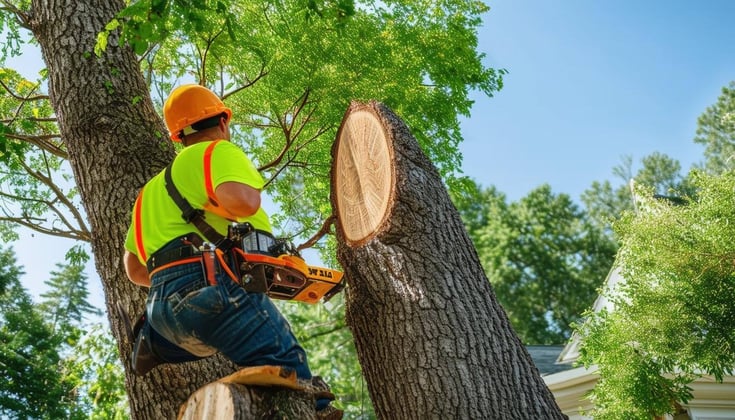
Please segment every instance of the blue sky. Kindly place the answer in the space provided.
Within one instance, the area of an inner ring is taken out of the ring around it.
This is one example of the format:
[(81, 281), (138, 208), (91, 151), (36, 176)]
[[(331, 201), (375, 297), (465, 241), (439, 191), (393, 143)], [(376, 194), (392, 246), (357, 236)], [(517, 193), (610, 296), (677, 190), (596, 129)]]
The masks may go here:
[[(479, 34), (479, 50), (486, 54), (485, 63), (491, 67), (506, 69), (505, 87), (492, 98), (476, 94), (472, 116), (462, 122), (464, 172), (484, 186), (495, 185), (512, 200), (517, 200), (544, 183), (549, 183), (555, 193), (566, 193), (575, 199), (596, 180), (614, 180), (611, 169), (620, 163), (623, 155), (631, 155), (636, 161), (657, 150), (681, 161), (685, 169), (701, 159), (703, 148), (693, 143), (697, 117), (716, 100), (722, 87), (735, 79), (735, 0), (670, 1), (592, 0), (492, 0)], [(19, 261), (27, 273), (24, 283), (36, 296), (43, 288), (43, 281), (56, 262), (61, 262), (70, 242), (53, 238), (40, 239), (51, 249), (40, 262), (37, 257), (37, 238), (25, 234), (15, 246)], [(21, 66), (34, 76), (40, 66), (37, 55), (9, 62), (11, 68)], [(93, 303), (102, 306), (103, 299), (96, 273), (91, 267), (89, 273)]]
[(518, 200), (540, 184), (549, 183), (555, 193), (566, 193), (575, 199), (596, 180), (620, 182), (612, 176), (612, 168), (621, 163), (622, 156), (631, 155), (637, 164), (646, 155), (658, 151), (679, 160), (686, 170), (702, 159), (703, 147), (693, 142), (697, 117), (716, 101), (722, 88), (735, 79), (735, 0), (671, 1), (491, 0), (479, 35), (479, 50), (486, 54), (485, 64), (491, 67), (508, 69), (504, 88), (492, 98), (476, 95), (472, 116), (463, 122), (464, 173), (486, 186), (495, 185), (512, 200)]

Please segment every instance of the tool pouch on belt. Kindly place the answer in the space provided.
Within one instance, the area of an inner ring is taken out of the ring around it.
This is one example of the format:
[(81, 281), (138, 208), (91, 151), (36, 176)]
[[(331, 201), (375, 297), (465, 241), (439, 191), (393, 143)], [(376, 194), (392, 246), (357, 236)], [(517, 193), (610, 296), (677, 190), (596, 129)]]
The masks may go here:
[(192, 354), (166, 339), (154, 330), (148, 322), (144, 313), (137, 321), (133, 329), (133, 334), (135, 338), (132, 355), (132, 366), (135, 373), (142, 376), (158, 365), (166, 363), (180, 363), (198, 360), (204, 358)]
[(219, 264), (214, 248), (209, 248), (209, 246), (205, 245), (201, 252), (202, 264), (203, 275), (206, 280), (208, 285), (213, 286), (217, 284), (216, 274), (218, 274)]

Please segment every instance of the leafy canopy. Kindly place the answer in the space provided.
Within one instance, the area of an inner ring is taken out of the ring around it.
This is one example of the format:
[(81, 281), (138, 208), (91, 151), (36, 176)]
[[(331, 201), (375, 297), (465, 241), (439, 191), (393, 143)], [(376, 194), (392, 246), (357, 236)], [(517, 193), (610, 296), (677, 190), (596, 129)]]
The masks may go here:
[(735, 199), (735, 174), (729, 172), (720, 176), (693, 173), (692, 181), (698, 192), (696, 198), (687, 198), (684, 204), (653, 198), (653, 190), (639, 187), (639, 214), (628, 213), (615, 225), (624, 243), (617, 258), (626, 282), (610, 297), (615, 304), (614, 313), (593, 314), (581, 328), (584, 338), (581, 361), (588, 365), (595, 363), (600, 367), (601, 379), (592, 396), (599, 411), (595, 418), (645, 418), (673, 411), (675, 402), (686, 402), (692, 396), (687, 384), (699, 374), (713, 375), (717, 380), (733, 373), (735, 361), (735, 281), (733, 236), (735, 229), (730, 222), (735, 215), (732, 204)]
[(732, 156), (735, 156), (735, 80), (728, 85), (722, 88), (721, 94), (718, 98), (716, 103), (709, 107), (698, 119), (698, 126), (694, 142), (704, 145), (705, 162), (701, 165), (708, 173), (717, 174), (734, 169)]
[(461, 135), (457, 116), (470, 114), (469, 91), (478, 90), (490, 95), (502, 86), (502, 73), (482, 65), (483, 54), (478, 53), (476, 31), (487, 8), (482, 2), (447, 1), (355, 2), (275, 1), (269, 2), (187, 1), (156, 1), (133, 2), (110, 26), (110, 34), (122, 28), (122, 38), (140, 52), (144, 68), (153, 82), (153, 88), (162, 101), (173, 85), (188, 80), (214, 87), (233, 109), (237, 140), (251, 153), (270, 182), (267, 191), (283, 211), (274, 217), (277, 225), (296, 234), (315, 230), (329, 215), (329, 177), (331, 145), (345, 109), (352, 100), (381, 100), (405, 119), (423, 147), (449, 182), (458, 173), (462, 159), (458, 149)]
[(612, 224), (626, 211), (632, 211), (634, 207), (634, 200), (629, 181), (634, 180), (638, 184), (646, 185), (654, 189), (656, 194), (668, 196), (689, 195), (694, 193), (694, 189), (690, 184), (687, 176), (682, 174), (682, 170), (680, 162), (660, 152), (655, 152), (642, 158), (638, 170), (634, 172), (634, 165), (632, 156), (625, 156), (620, 164), (613, 168), (613, 176), (622, 184), (615, 186), (609, 181), (594, 181), (590, 187), (582, 193), (581, 200), (592, 220), (612, 234)]
[[(377, 2), (295, 0), (266, 2), (218, 0), (142, 0), (130, 3), (99, 35), (96, 52), (102, 55), (108, 44), (127, 43), (136, 51), (155, 100), (160, 105), (175, 84), (195, 82), (215, 89), (235, 112), (235, 141), (244, 146), (269, 181), (266, 191), (282, 211), (272, 216), (278, 229), (291, 235), (309, 237), (329, 215), (329, 185), (330, 149), (344, 111), (351, 100), (380, 100), (399, 112), (452, 187), (461, 166), (459, 115), (470, 115), (469, 91), (477, 90), (489, 95), (502, 87), (503, 70), (490, 69), (483, 64), (484, 54), (477, 51), (477, 29), (488, 7), (480, 1), (399, 1)], [(37, 83), (18, 80), (17, 72), (2, 85), (7, 104), (0, 107), (7, 134), (0, 138), (0, 151), (22, 148), (16, 157), (34, 156), (35, 163), (6, 175), (4, 191), (20, 185), (7, 199), (12, 208), (5, 220), (6, 233), (19, 224), (50, 234), (88, 241), (89, 234), (69, 169), (62, 163), (66, 155), (47, 96), (43, 94), (45, 71)], [(21, 32), (24, 3), (8, 7), (0, 16), (0, 23), (9, 34), (2, 59), (30, 47)], [(33, 95), (27, 95), (17, 83), (32, 85)], [(13, 207), (23, 202), (23, 209)]]
[[(623, 286), (607, 292), (609, 300), (614, 303), (614, 312), (588, 313), (588, 319), (576, 329), (582, 336), (581, 361), (585, 366), (597, 365), (601, 378), (591, 395), (596, 407), (592, 415), (601, 419), (645, 419), (675, 412), (677, 403), (686, 403), (691, 397), (690, 382), (700, 375), (711, 375), (717, 380), (733, 373), (735, 336), (735, 271), (732, 224), (735, 175), (730, 165), (734, 153), (735, 125), (730, 124), (733, 111), (733, 83), (724, 89), (716, 104), (708, 108), (699, 119), (696, 141), (705, 145), (705, 161), (685, 178), (677, 175), (678, 163), (659, 157), (654, 159), (636, 180), (636, 206), (630, 207), (614, 225), (622, 245), (616, 261), (624, 279)], [(667, 179), (675, 182), (657, 183)]]

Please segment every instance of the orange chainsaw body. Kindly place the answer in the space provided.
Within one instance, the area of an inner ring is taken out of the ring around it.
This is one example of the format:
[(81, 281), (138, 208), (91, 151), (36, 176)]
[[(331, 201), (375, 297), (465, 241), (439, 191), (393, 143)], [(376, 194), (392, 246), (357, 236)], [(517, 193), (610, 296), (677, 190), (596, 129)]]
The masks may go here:
[(327, 301), (344, 287), (343, 272), (327, 268), (308, 265), (300, 256), (287, 254), (281, 255), (276, 257), (259, 253), (246, 252), (240, 249), (234, 249), (238, 263), (238, 274), (242, 286), (251, 291), (263, 292), (276, 299), (293, 300), (313, 304), (317, 303), (321, 300)]

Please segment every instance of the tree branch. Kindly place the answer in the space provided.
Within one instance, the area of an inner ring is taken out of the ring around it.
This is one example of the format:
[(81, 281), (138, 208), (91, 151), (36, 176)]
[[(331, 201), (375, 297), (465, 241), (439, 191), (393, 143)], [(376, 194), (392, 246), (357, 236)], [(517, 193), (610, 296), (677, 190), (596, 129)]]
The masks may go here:
[(5, 137), (12, 139), (26, 142), (36, 146), (43, 150), (63, 159), (68, 159), (68, 155), (66, 151), (58, 145), (48, 140), (61, 138), (58, 134), (53, 134), (38, 136), (30, 136), (15, 134), (6, 134)]
[[(49, 228), (41, 226), (41, 222), (46, 222), (46, 219), (38, 218), (33, 218), (26, 214), (21, 217), (16, 217), (8, 215), (4, 210), (5, 217), (0, 217), (0, 221), (4, 221), (21, 225), (41, 233), (80, 240), (91, 241), (91, 236), (88, 231), (75, 229), (65, 222), (69, 230), (62, 230), (54, 228)], [(40, 203), (51, 207), (54, 212), (58, 214), (58, 209), (48, 202), (42, 200), (32, 199), (26, 197), (16, 196), (0, 191), (0, 197), (6, 198), (18, 202), (22, 201)]]
[[(284, 134), (285, 140), (284, 146), (278, 155), (270, 162), (260, 167), (259, 170), (263, 171), (279, 165), (286, 156), (294, 143), (297, 137), (292, 135), (293, 128), (298, 116), (305, 107), (308, 102), (308, 98), (311, 90), (307, 88), (300, 98), (296, 101), (297, 103), (294, 107), (290, 122), (288, 122), (288, 112), (284, 113), (283, 118), (279, 116), (277, 121)], [(302, 131), (304, 127), (309, 122), (310, 112), (309, 117), (302, 122), (298, 131), (299, 135)]]
[(203, 86), (207, 86), (207, 81), (206, 66), (209, 53), (214, 42), (224, 31), (224, 26), (213, 36), (209, 38), (202, 38), (204, 42), (205, 47), (203, 52), (197, 45), (196, 50), (200, 58), (200, 67), (198, 73), (199, 79), (198, 83)]
[[(0, 221), (15, 223), (40, 233), (45, 235), (49, 235), (88, 242), (91, 242), (91, 236), (87, 233), (75, 230), (67, 231), (54, 228), (46, 228), (41, 226), (37, 223), (32, 223), (25, 219), (13, 217), (0, 217)], [(45, 221), (45, 219), (38, 219), (41, 221)]]
[(347, 326), (342, 322), (335, 322), (331, 328), (314, 333), (306, 337), (301, 340), (303, 342), (307, 342), (313, 339), (328, 335), (341, 330)]
[(224, 100), (230, 96), (235, 94), (253, 85), (262, 78), (266, 76), (269, 73), (265, 70), (266, 68), (266, 64), (261, 62), (261, 67), (257, 76), (253, 79), (246, 78), (245, 81), (246, 83), (227, 93), (223, 93), (222, 100)]
[[(43, 123), (46, 122), (55, 122), (59, 121), (54, 117), (42, 118), (28, 117), (30, 118), (25, 118), (25, 120), (33, 122)], [(17, 118), (14, 118), (10, 119), (0, 120), (0, 123), (7, 124), (5, 125), (11, 124), (17, 120)]]
[(299, 251), (310, 248), (316, 244), (320, 239), (326, 235), (331, 233), (331, 229), (337, 217), (333, 214), (326, 219), (318, 231), (309, 239), (301, 245), (297, 246), (296, 250)]
[(60, 202), (72, 215), (77, 224), (79, 230), (89, 237), (89, 231), (86, 226), (85, 221), (82, 215), (59, 187), (54, 183), (52, 179), (33, 169), (24, 162), (20, 162), (26, 172), (46, 186), (52, 191), (56, 198), (54, 201), (36, 200), (38, 202), (47, 205), (57, 216), (63, 224), (73, 231), (77, 230), (66, 217), (54, 204), (54, 202)]
[(48, 95), (24, 96), (19, 95), (11, 90), (1, 79), (0, 82), (0, 86), (4, 88), (13, 98), (22, 102), (31, 101), (46, 100), (50, 99)]
[(30, 23), (30, 16), (24, 11), (20, 9), (10, 2), (5, 0), (0, 0), (0, 5), (3, 5), (0, 8), (1, 11), (8, 11), (15, 15), (19, 23), (23, 28), (31, 30)]
[[(301, 151), (309, 144), (314, 141), (327, 131), (328, 131), (328, 127), (322, 127), (316, 134), (292, 150), (293, 154), (276, 172), (266, 183), (266, 186), (273, 182), (283, 170), (290, 166), (297, 166), (305, 168), (309, 166), (309, 162), (300, 162), (296, 161), (296, 158)], [(263, 171), (271, 168), (281, 163), (284, 157), (282, 153), (277, 159), (265, 165), (258, 168), (259, 171)], [(282, 152), (286, 152), (289, 150), (285, 150)]]

